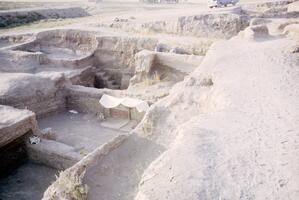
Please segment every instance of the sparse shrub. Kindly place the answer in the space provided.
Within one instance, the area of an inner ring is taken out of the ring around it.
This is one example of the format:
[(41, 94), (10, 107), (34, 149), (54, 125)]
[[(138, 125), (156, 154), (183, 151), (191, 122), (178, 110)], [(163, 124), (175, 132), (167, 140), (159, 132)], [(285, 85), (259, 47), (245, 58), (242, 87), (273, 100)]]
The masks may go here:
[(156, 82), (160, 82), (161, 81), (161, 77), (156, 70), (153, 75), (153, 80)]
[(147, 86), (152, 85), (161, 81), (161, 77), (159, 73), (156, 71), (155, 71), (152, 76), (149, 77), (148, 75), (144, 80), (145, 85)]
[(145, 135), (146, 133), (146, 135), (151, 133), (153, 128), (153, 124), (151, 120), (148, 118), (146, 118), (144, 122), (143, 121), (142, 131)]

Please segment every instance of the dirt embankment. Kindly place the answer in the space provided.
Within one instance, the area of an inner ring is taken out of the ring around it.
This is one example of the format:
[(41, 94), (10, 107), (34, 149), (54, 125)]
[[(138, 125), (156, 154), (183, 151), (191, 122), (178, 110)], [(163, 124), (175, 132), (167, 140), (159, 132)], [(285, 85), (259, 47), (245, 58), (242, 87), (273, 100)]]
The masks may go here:
[(14, 10), (0, 11), (0, 28), (4, 28), (6, 27), (19, 25), (45, 19), (69, 18), (80, 17), (89, 16), (89, 14), (87, 11), (80, 7), (66, 7), (64, 8), (51, 8), (47, 9), (41, 8), (34, 8), (22, 9)]

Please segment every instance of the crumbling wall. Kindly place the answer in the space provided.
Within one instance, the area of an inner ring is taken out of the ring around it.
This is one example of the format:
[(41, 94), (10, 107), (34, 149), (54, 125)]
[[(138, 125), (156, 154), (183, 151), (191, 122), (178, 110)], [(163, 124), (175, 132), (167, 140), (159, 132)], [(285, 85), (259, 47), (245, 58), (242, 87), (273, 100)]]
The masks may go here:
[(99, 102), (100, 99), (105, 92), (104, 93), (105, 90), (96, 89), (94, 88), (90, 88), (79, 86), (68, 86), (66, 90), (67, 93), (66, 98), (66, 105), (68, 109), (72, 109), (85, 113), (92, 113), (97, 115), (104, 112), (104, 110), (101, 106)]
[(0, 119), (0, 147), (2, 147), (16, 139), (31, 131), (32, 132), (36, 132), (37, 128), (37, 122), (34, 113), (28, 110), (21, 110), (8, 106), (0, 105), (0, 113), (2, 117)]
[(25, 52), (21, 51), (17, 51), (17, 52), (7, 50), (9, 51), (0, 51), (0, 72), (19, 72), (32, 73), (39, 67), (41, 58), (42, 57), (41, 53)]
[(210, 47), (217, 39), (206, 38), (202, 38), (185, 36), (169, 36), (167, 37), (160, 37), (157, 45), (155, 50), (158, 52), (164, 52), (180, 54), (185, 55), (191, 55), (204, 56)]
[[(144, 22), (137, 22), (128, 20), (124, 21), (117, 21), (110, 24), (108, 26), (115, 28), (120, 28), (124, 30), (132, 32), (145, 33), (166, 33), (177, 34), (187, 36), (204, 37), (222, 39), (226, 38), (230, 38), (238, 34), (238, 32), (242, 30), (249, 24), (248, 17), (241, 14), (241, 9), (237, 9), (230, 12), (204, 13), (198, 15), (192, 16), (188, 15), (175, 18), (171, 20), (164, 20)], [(102, 24), (104, 27), (108, 24)]]
[(297, 3), (293, 1), (295, 0), (279, 0), (277, 1), (268, 1), (259, 3), (255, 3), (247, 4), (242, 6), (242, 13), (248, 15), (252, 17), (267, 18), (288, 18), (297, 17), (299, 16), (299, 12), (290, 8)]
[(36, 35), (36, 39), (30, 42), (19, 45), (11, 48), (17, 56), (25, 53), (35, 54), (39, 55), (39, 61), (38, 65), (45, 66), (57, 66), (69, 68), (85, 67), (93, 64), (93, 54), (98, 44), (94, 32), (81, 31), (68, 29), (61, 29), (63, 30), (47, 31), (41, 32)]
[(0, 168), (0, 176), (5, 175), (8, 171), (12, 170), (12, 167), (21, 164), (27, 157), (26, 149), (25, 144), (25, 138), (30, 134), (34, 134), (37, 130), (37, 122), (34, 113), (28, 110), (21, 110), (8, 106), (0, 105), (0, 156), (1, 163)]
[(184, 35), (191, 35), (199, 37), (222, 38), (230, 38), (238, 34), (242, 30), (249, 24), (247, 17), (239, 14), (231, 13), (215, 13), (211, 14), (203, 14), (195, 16), (187, 16), (178, 18), (177, 33)]
[(83, 53), (87, 52), (88, 53), (92, 53), (97, 46), (97, 41), (95, 35), (95, 33), (88, 31), (80, 30), (66, 29), (62, 29), (60, 30), (55, 30), (45, 31), (38, 33), (36, 37), (37, 39), (36, 41), (39, 45), (44, 46), (54, 46), (58, 47), (71, 49), (75, 51), (82, 51)]
[(203, 58), (203, 57), (199, 56), (189, 55), (183, 55), (179, 54), (158, 52), (143, 50), (135, 55), (135, 72), (134, 76), (131, 80), (131, 85), (134, 84), (147, 81), (170, 81), (177, 82), (183, 80), (185, 76), (189, 74), (198, 66), (199, 66)]
[(58, 178), (45, 192), (42, 200), (59, 200), (63, 199), (68, 200), (86, 200), (88, 192), (88, 187), (83, 181), (86, 171), (90, 167), (95, 163), (101, 160), (108, 154), (118, 147), (127, 139), (128, 135), (119, 135), (110, 141), (101, 146), (85, 157), (76, 164), (70, 168), (60, 173)]
[(41, 117), (46, 115), (52, 112), (56, 112), (64, 109), (65, 105), (65, 101), (64, 90), (65, 79), (63, 75), (53, 74), (33, 75), (29, 74), (13, 73), (2, 73), (0, 80), (0, 104), (5, 105), (9, 105), (18, 108), (22, 109), (26, 108), (36, 113), (37, 117)]
[(73, 85), (80, 85), (89, 87), (93, 87), (94, 86), (95, 76), (95, 68), (91, 67), (85, 67), (87, 68), (72, 70), (74, 71), (66, 72), (64, 73), (67, 79), (68, 78), (70, 80)]
[(140, 37), (116, 36), (102, 36), (97, 38), (99, 44), (97, 49), (94, 55), (95, 63), (94, 65), (104, 71), (108, 74), (114, 76), (114, 78), (117, 82), (117, 84), (121, 85), (121, 88), (128, 88), (129, 80), (132, 76), (134, 72), (135, 60), (135, 54), (140, 51), (144, 49), (154, 50), (158, 41), (154, 38)]
[(4, 35), (0, 36), (0, 48), (4, 48), (8, 46), (21, 44), (29, 41), (33, 39), (33, 34), (29, 34), (31, 33), (27, 34), (21, 34), (11, 35), (13, 34)]
[(26, 143), (26, 148), (27, 154), (29, 159), (37, 163), (39, 163), (56, 169), (63, 170), (64, 170), (72, 166), (84, 157), (80, 154), (76, 152), (75, 148), (62, 143), (51, 140), (49, 140), (42, 138), (41, 142), (37, 144), (32, 144)]

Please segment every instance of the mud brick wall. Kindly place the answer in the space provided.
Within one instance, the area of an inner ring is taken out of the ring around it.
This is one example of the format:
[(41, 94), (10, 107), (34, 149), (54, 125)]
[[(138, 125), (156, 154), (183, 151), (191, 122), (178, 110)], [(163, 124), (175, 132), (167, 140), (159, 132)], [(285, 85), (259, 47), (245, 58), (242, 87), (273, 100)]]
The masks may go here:
[(0, 104), (12, 106), (16, 108), (23, 109), (27, 109), (34, 112), (36, 114), (37, 118), (40, 118), (45, 117), (52, 113), (58, 112), (64, 110), (65, 106), (65, 99), (64, 90), (62, 89), (54, 92), (50, 94), (44, 94), (40, 93), (30, 97), (31, 98), (22, 99), (22, 101), (16, 98), (15, 100), (10, 98), (9, 100), (4, 99), (0, 99)]
[(101, 106), (99, 102), (100, 99), (104, 93), (103, 91), (99, 89), (91, 88), (75, 85), (66, 88), (66, 108), (68, 109), (72, 109), (76, 110), (80, 112), (87, 113), (98, 114), (104, 112), (104, 110)]
[(37, 122), (35, 116), (35, 114), (27, 110), (19, 110), (8, 106), (4, 106), (0, 105), (0, 116), (4, 116), (0, 122), (0, 148), (12, 142), (13, 141), (29, 132), (36, 132), (37, 128)]
[(12, 169), (16, 166), (20, 165), (27, 159), (27, 155), (25, 145), (25, 141), (28, 135), (31, 134), (36, 133), (37, 129), (37, 122), (34, 113), (30, 111), (26, 110), (21, 110), (17, 109), (7, 106), (0, 105), (0, 116), (4, 116), (0, 120), (0, 177), (5, 175)]

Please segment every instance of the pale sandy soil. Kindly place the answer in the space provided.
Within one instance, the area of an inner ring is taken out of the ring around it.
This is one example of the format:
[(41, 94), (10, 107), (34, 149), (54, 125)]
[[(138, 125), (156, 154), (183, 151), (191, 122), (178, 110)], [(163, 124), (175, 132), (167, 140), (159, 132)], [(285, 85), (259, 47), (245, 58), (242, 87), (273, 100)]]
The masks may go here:
[[(166, 6), (168, 7), (162, 6), (142, 5), (142, 6), (134, 4), (130, 4), (120, 3), (122, 4), (114, 3), (104, 3), (97, 5), (93, 4), (88, 8), (90, 12), (94, 14), (94, 15), (86, 17), (75, 18), (61, 19), (55, 19), (43, 20), (20, 26), (11, 28), (4, 29), (0, 29), (0, 33), (12, 33), (26, 31), (32, 31), (42, 29), (58, 27), (62, 27), (68, 25), (68, 26), (72, 25), (76, 26), (81, 24), (92, 23), (98, 23), (102, 22), (106, 20), (112, 20), (116, 17), (127, 18), (136, 15), (138, 15), (152, 19), (164, 13), (164, 10), (167, 9), (167, 10), (175, 8), (175, 6)], [(179, 12), (184, 13), (184, 10)], [(146, 11), (147, 15), (144, 15)], [(150, 16), (154, 14), (156, 16)]]
[[(153, 108), (152, 115), (158, 117), (156, 127), (158, 127), (150, 137), (159, 143), (168, 146), (168, 149), (147, 168), (139, 185), (139, 192), (135, 200), (167, 199), (175, 200), (206, 199), (299, 199), (299, 177), (298, 170), (299, 156), (298, 139), (299, 107), (298, 102), (299, 88), (298, 55), (290, 53), (292, 48), (298, 45), (298, 41), (284, 38), (269, 38), (258, 42), (245, 40), (241, 38), (235, 38), (228, 41), (220, 42), (212, 46), (201, 66), (188, 78), (173, 89), (171, 94)], [(205, 84), (208, 79), (212, 81), (212, 85)]]
[[(41, 7), (51, 8), (49, 7), (66, 6), (81, 6), (87, 9), (93, 16), (68, 19), (55, 19), (43, 20), (23, 25), (22, 26), (4, 29), (0, 29), (0, 33), (10, 33), (26, 31), (31, 31), (49, 28), (60, 27), (66, 26), (71, 27), (70, 25), (77, 26), (77, 25), (89, 23), (94, 24), (112, 20), (116, 17), (121, 18), (129, 18), (133, 16), (138, 20), (161, 20), (177, 18), (178, 16), (193, 15), (203, 11), (211, 11), (207, 8), (206, 1), (203, 1), (178, 4), (164, 4), (162, 5), (142, 4), (130, 1), (109, 1), (97, 4), (84, 1), (74, 1), (71, 0), (67, 1), (43, 1), (46, 3)], [(4, 9), (8, 7), (26, 8), (38, 7), (42, 3), (39, 1), (30, 1), (24, 0), (14, 1), (6, 0), (0, 3), (0, 8)], [(253, 0), (243, 0), (239, 4), (257, 2)], [(212, 12), (219, 12), (215, 8)]]

